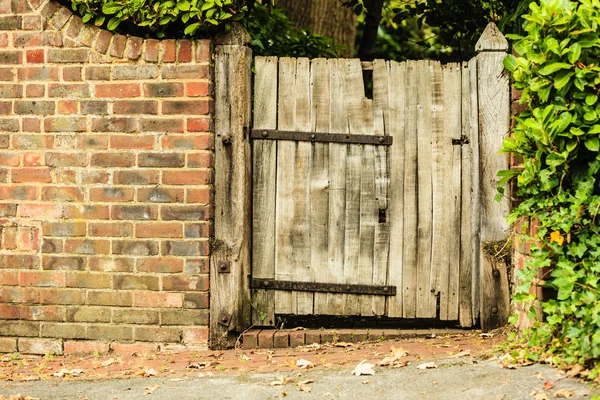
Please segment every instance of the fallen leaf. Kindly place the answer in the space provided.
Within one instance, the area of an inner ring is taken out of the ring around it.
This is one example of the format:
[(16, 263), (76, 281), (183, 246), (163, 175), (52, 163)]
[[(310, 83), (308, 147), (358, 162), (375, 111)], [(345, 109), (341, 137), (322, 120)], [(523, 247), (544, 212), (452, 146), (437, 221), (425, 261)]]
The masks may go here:
[(156, 385), (156, 384), (144, 388), (144, 390), (146, 390), (145, 394), (148, 395), (152, 394), (153, 392), (159, 388), (160, 388), (160, 385)]
[(365, 359), (358, 364), (352, 372), (352, 374), (356, 376), (367, 375), (374, 375), (375, 373), (374, 369), (372, 369), (376, 366), (373, 364), (367, 363)]
[(64, 368), (52, 374), (52, 376), (61, 378), (66, 376), (70, 376), (75, 377), (80, 376), (85, 371), (82, 369), (75, 369), (69, 370)]
[(173, 379), (169, 379), (169, 381), (174, 382), (180, 382), (185, 380), (181, 378), (171, 378)]
[(553, 388), (554, 384), (554, 382), (547, 380), (549, 381), (545, 381), (543, 388), (543, 390), (549, 390)]
[(368, 384), (372, 383), (368, 380), (364, 380), (363, 382), (362, 380), (362, 384)]
[(569, 398), (576, 395), (574, 391), (569, 389), (560, 389), (555, 392), (554, 395), (555, 398)]
[(535, 391), (530, 394), (534, 397), (534, 400), (550, 400), (547, 393)]
[(341, 347), (345, 348), (352, 347), (353, 345), (353, 343), (343, 342), (337, 342), (333, 345), (335, 345), (335, 347)]
[(409, 353), (400, 348), (391, 347), (391, 354), (387, 356), (378, 363), (379, 366), (392, 366), (401, 367), (407, 365), (407, 361), (401, 359)]
[(313, 362), (304, 359), (300, 359), (296, 361), (296, 366), (302, 369), (308, 369), (314, 366)]
[(452, 358), (457, 358), (469, 356), (471, 355), (470, 352), (470, 350), (466, 350), (461, 352), (460, 352), (453, 355)]
[(115, 363), (116, 362), (114, 358), (110, 358), (110, 359), (104, 361), (100, 363), (100, 366), (103, 367), (107, 367)]
[(278, 380), (273, 381), (268, 385), (273, 386), (283, 386), (294, 381), (294, 379), (287, 376), (282, 376), (278, 378)]
[(422, 370), (429, 369), (433, 369), (438, 368), (437, 364), (434, 362), (430, 362), (426, 363), (423, 363), (417, 366), (416, 368)]
[(203, 362), (194, 363), (187, 366), (187, 368), (194, 369), (202, 369), (210, 366), (213, 363), (210, 361), (201, 361)]
[(306, 392), (309, 393), (313, 390), (309, 387), (310, 386), (305, 385), (299, 385), (298, 387), (300, 391)]
[(146, 368), (148, 369), (143, 369), (137, 374), (146, 377), (156, 376), (157, 375), (157, 371), (151, 368)]
[(567, 372), (567, 376), (571, 377), (575, 377), (580, 374), (583, 370), (584, 369), (582, 365), (576, 364), (568, 371)]
[(244, 353), (240, 356), (240, 359), (247, 361), (250, 361), (253, 360)]

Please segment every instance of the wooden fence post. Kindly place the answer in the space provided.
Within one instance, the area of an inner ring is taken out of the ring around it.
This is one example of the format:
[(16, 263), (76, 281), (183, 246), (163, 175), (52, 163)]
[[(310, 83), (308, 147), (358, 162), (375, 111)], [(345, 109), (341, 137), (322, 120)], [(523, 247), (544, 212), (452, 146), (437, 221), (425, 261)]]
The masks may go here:
[(508, 282), (508, 273), (510, 246), (508, 239), (509, 229), (506, 219), (510, 208), (508, 197), (504, 197), (499, 204), (493, 199), (497, 192), (497, 171), (508, 169), (509, 163), (507, 155), (498, 153), (504, 139), (509, 134), (510, 124), (510, 88), (508, 75), (504, 71), (503, 60), (508, 52), (508, 43), (494, 23), (489, 23), (476, 45), (477, 55), (477, 73), (480, 165), (480, 200), (481, 204), (480, 223), (480, 313), (482, 330), (486, 331), (506, 324), (510, 310), (510, 296)]
[(210, 347), (215, 348), (229, 347), (234, 344), (238, 334), (249, 326), (251, 312), (249, 287), (251, 232), (251, 156), (249, 132), (251, 109), (251, 74), (252, 52), (246, 45), (249, 40), (248, 34), (237, 25), (231, 32), (217, 40), (215, 64), (215, 126), (214, 239), (212, 247), (210, 269)]

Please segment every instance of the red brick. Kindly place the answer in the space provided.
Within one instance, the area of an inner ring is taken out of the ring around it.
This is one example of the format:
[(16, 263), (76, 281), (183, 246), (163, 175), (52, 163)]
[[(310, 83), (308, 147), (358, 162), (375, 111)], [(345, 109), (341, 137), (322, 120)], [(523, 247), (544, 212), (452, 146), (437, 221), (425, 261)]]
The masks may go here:
[(114, 240), (113, 243), (113, 254), (118, 255), (141, 256), (153, 256), (158, 255), (159, 251), (159, 246), (156, 241), (142, 240)]
[(154, 291), (159, 289), (159, 282), (158, 277), (149, 275), (135, 274), (137, 275), (113, 275), (113, 285), (115, 289), (120, 290), (154, 290)]
[(242, 334), (242, 344), (244, 349), (254, 349), (259, 348), (258, 345), (258, 338), (260, 331), (259, 329), (253, 329)]
[(108, 240), (94, 239), (66, 239), (65, 244), (64, 253), (96, 255), (105, 254), (110, 254), (110, 243)]
[(90, 204), (83, 205), (64, 205), (64, 218), (71, 219), (108, 219), (110, 214), (110, 207), (106, 205)]
[(62, 344), (62, 340), (35, 339), (23, 339), (25, 338), (19, 340), (18, 345), (18, 351), (23, 354), (52, 355), (50, 354), (59, 355), (63, 354)]
[(162, 184), (179, 185), (201, 185), (210, 184), (212, 181), (212, 172), (209, 170), (164, 170), (163, 175)]
[(135, 307), (161, 308), (165, 307), (172, 308), (179, 308), (183, 307), (183, 294), (179, 293), (146, 292), (134, 292), (133, 303)]
[(90, 197), (90, 201), (95, 202), (130, 202), (134, 200), (134, 195), (135, 191), (131, 188), (111, 187), (106, 187), (102, 188), (89, 188)]
[(68, 355), (74, 355), (97, 354), (106, 354), (110, 351), (110, 347), (108, 343), (104, 342), (94, 341), (70, 341), (68, 340), (64, 342), (64, 353)]
[(0, 84), (0, 97), (3, 98), (19, 98), (23, 97), (23, 85), (19, 84)]
[(209, 111), (209, 100), (170, 100), (162, 102), (162, 113), (166, 115), (208, 115)]
[(34, 49), (32, 50), (27, 50), (26, 53), (26, 59), (28, 63), (44, 63), (45, 61), (45, 53), (44, 49)]
[(137, 129), (137, 122), (135, 118), (121, 117), (101, 117), (99, 118), (94, 118), (92, 121), (92, 131), (97, 132), (117, 132), (121, 133), (130, 132), (135, 132)]
[(183, 238), (183, 226), (181, 223), (163, 222), (157, 222), (155, 223), (140, 223), (136, 224), (136, 232), (135, 236), (139, 238)]
[(171, 39), (167, 40), (163, 40), (162, 43), (162, 54), (161, 59), (162, 61), (167, 63), (171, 63), (176, 61), (176, 41)]
[(81, 171), (81, 184), (107, 184), (109, 176), (108, 172), (104, 171)]
[(129, 292), (115, 291), (98, 291), (90, 290), (88, 293), (88, 304), (93, 305), (112, 306), (127, 307), (131, 307), (133, 303), (132, 302), (133, 295)]
[(167, 132), (172, 133), (184, 133), (184, 120), (180, 118), (175, 119), (171, 118), (145, 118), (140, 121), (141, 126), (140, 129), (143, 132), (158, 132), (163, 133)]
[(36, 182), (44, 183), (48, 183), (52, 182), (52, 179), (49, 168), (13, 168), (11, 178), (13, 183)]
[(131, 83), (100, 83), (95, 85), (95, 98), (116, 98), (139, 97), (141, 94), (140, 84)]
[[(25, 30), (29, 30), (34, 31), (43, 29), (43, 21), (40, 15), (24, 15), (22, 21), (22, 29)], [(33, 0), (36, 1), (40, 1), (38, 0)]]
[(183, 342), (187, 344), (198, 344), (207, 343), (208, 339), (208, 335), (209, 331), (207, 327), (184, 327), (183, 330)]
[(178, 203), (183, 202), (184, 196), (184, 189), (176, 188), (169, 188), (156, 187), (152, 188), (141, 188), (137, 189), (137, 200), (140, 202), (165, 203)]
[(127, 37), (122, 35), (117, 34), (113, 36), (113, 39), (111, 43), (110, 50), (109, 52), (111, 56), (120, 58), (123, 56), (126, 46)]
[(188, 82), (190, 83), (186, 83), (186, 96), (191, 97), (208, 96), (209, 92), (209, 86), (208, 82)]
[[(38, 289), (34, 288), (10, 287), (0, 287), (0, 302), (7, 303), (38, 303)], [(16, 265), (14, 266), (17, 268), (20, 266)]]
[(208, 78), (209, 72), (208, 65), (187, 65), (173, 65), (163, 66), (161, 69), (161, 75), (163, 79), (196, 79), (196, 80)]
[(108, 222), (104, 223), (98, 222), (90, 223), (89, 233), (91, 236), (108, 237), (124, 237), (131, 236), (133, 231), (133, 224), (125, 222)]
[(85, 294), (83, 291), (75, 289), (40, 289), (40, 304), (83, 304), (85, 300)]
[(35, 67), (22, 67), (18, 69), (18, 77), (19, 81), (59, 81), (59, 68), (55, 67), (42, 66), (40, 67)]
[(44, 256), (42, 260), (42, 268), (46, 270), (81, 270), (85, 269), (85, 261), (83, 257), (73, 256)]
[(153, 100), (123, 100), (121, 101), (115, 101), (113, 104), (113, 110), (114, 114), (136, 115), (139, 114), (158, 114), (158, 102)]
[(209, 293), (184, 293), (184, 307), (186, 308), (209, 309)]
[(77, 114), (78, 112), (78, 102), (76, 101), (59, 101), (57, 104), (57, 110), (59, 114)]
[(163, 276), (163, 290), (168, 291), (208, 291), (209, 286), (208, 283), (208, 276), (189, 276), (172, 275), (168, 276)]
[(184, 263), (182, 258), (147, 258), (145, 259), (138, 259), (137, 264), (137, 270), (142, 272), (163, 273), (174, 273), (183, 272), (183, 267)]
[[(0, 270), (0, 281), (3, 286), (15, 286), (19, 285), (18, 275), (18, 271), (4, 271)], [(180, 271), (171, 271), (174, 272), (182, 272)]]
[(64, 66), (62, 70), (63, 78), (64, 81), (81, 81), (82, 79), (82, 67), (78, 66), (74, 67), (68, 67)]
[(112, 135), (110, 138), (110, 148), (117, 149), (153, 149), (156, 141), (156, 136), (152, 135)]
[(69, 202), (80, 202), (84, 200), (84, 195), (83, 191), (80, 187), (56, 186), (47, 186), (42, 188), (42, 200), (46, 201)]
[(205, 135), (200, 135), (170, 135), (162, 137), (162, 145), (163, 149), (190, 150), (208, 150), (212, 149), (213, 142), (212, 139), (212, 135), (207, 134)]
[(104, 289), (111, 289), (111, 274), (92, 273), (86, 272), (68, 272), (65, 276), (65, 286), (68, 287), (81, 288)]
[(262, 349), (268, 349), (273, 348), (273, 344), (274, 333), (277, 331), (273, 329), (263, 329), (258, 335), (258, 347)]
[(62, 83), (58, 84), (48, 84), (48, 93), (49, 97), (62, 98), (71, 98), (84, 99), (90, 97), (90, 92), (88, 84), (75, 83)]
[(49, 117), (44, 119), (44, 128), (46, 132), (66, 132), (70, 133), (77, 132), (85, 132), (87, 129), (87, 122), (85, 117), (75, 117), (71, 116), (69, 117)]
[(154, 63), (158, 62), (158, 48), (160, 43), (158, 40), (152, 39), (147, 39), (146, 42), (146, 46), (144, 54), (145, 61)]
[(292, 331), (294, 332), (289, 332), (289, 335), (290, 347), (293, 347), (304, 346), (306, 342), (305, 341), (305, 332), (303, 331)]
[[(41, 118), (35, 118), (29, 117), (31, 118), (23, 118), (22, 121), (23, 128), (23, 132), (41, 132)], [(23, 147), (18, 144), (25, 141), (19, 141), (16, 136), (13, 140), (13, 147), (18, 148)], [(52, 142), (53, 140), (53, 135), (48, 137), (49, 141)]]
[(29, 186), (0, 186), (0, 200), (33, 200), (37, 199), (37, 187)]
[(65, 321), (65, 306), (41, 306), (33, 305), (31, 306), (21, 306), (20, 311), (20, 318), (25, 320), (44, 321)]
[(187, 168), (211, 168), (214, 164), (213, 152), (200, 152), (198, 153), (188, 153), (187, 158)]
[(83, 167), (87, 166), (87, 155), (84, 153), (69, 153), (49, 152), (45, 154), (45, 165), (53, 167)]
[(42, 154), (40, 153), (26, 152), (24, 153), (23, 154), (23, 166), (39, 166), (43, 165), (41, 160)]
[(17, 352), (17, 341), (16, 339), (8, 338), (0, 338), (0, 353), (13, 353)]
[(0, 268), (6, 268), (29, 269), (39, 268), (39, 257), (36, 255), (34, 255), (4, 254), (6, 255), (0, 255)]
[(20, 155), (19, 153), (11, 152), (0, 152), (0, 166), (11, 166), (15, 167), (20, 165)]
[(159, 183), (160, 172), (153, 170), (130, 170), (126, 171), (119, 171), (115, 172), (113, 180), (115, 184), (120, 185), (154, 185)]
[(210, 211), (209, 207), (205, 206), (191, 205), (171, 205), (167, 206), (161, 206), (161, 218), (164, 220), (173, 220), (196, 221), (204, 221), (210, 219)]
[(19, 319), (19, 307), (15, 305), (0, 304), (0, 319)]
[(65, 280), (64, 273), (60, 272), (34, 271), (20, 271), (19, 276), (20, 285), (23, 286), (54, 287), (65, 287)]
[(153, 353), (159, 351), (159, 348), (157, 344), (141, 343), (115, 343), (110, 344), (111, 351), (117, 354), (129, 354), (127, 355), (135, 354), (140, 355)]
[(182, 97), (184, 94), (184, 84), (175, 82), (154, 82), (144, 84), (144, 95), (147, 97)]
[(196, 58), (196, 62), (209, 62), (211, 57), (210, 53), (211, 49), (211, 44), (210, 40), (201, 40), (196, 42), (196, 52), (195, 56)]
[(17, 216), (23, 217), (48, 218), (57, 218), (61, 217), (63, 208), (58, 204), (31, 203), (25, 203), (19, 204)]
[(117, 153), (96, 153), (91, 156), (91, 166), (110, 167), (132, 167), (135, 163), (135, 155), (128, 153), (119, 152)]
[(125, 52), (125, 56), (131, 60), (135, 60), (139, 58), (142, 52), (142, 48), (144, 41), (142, 38), (131, 36), (133, 37), (129, 37)]
[(112, 219), (119, 220), (156, 220), (158, 215), (158, 210), (157, 206), (137, 205), (113, 205), (112, 208)]
[(108, 51), (113, 34), (110, 32), (105, 30), (101, 30), (98, 36), (95, 44), (95, 48), (99, 53), (106, 54)]
[(276, 331), (273, 338), (273, 347), (276, 348), (288, 348), (290, 343), (290, 332), (284, 331)]

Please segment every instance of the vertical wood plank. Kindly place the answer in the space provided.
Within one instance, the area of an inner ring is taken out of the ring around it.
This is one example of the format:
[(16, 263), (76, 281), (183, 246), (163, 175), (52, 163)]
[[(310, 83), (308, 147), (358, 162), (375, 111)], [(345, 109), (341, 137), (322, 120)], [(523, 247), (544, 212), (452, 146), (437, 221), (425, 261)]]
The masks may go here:
[[(451, 122), (452, 112), (451, 105), (445, 101), (446, 90), (452, 89), (451, 78), (448, 74), (449, 66), (432, 63), (433, 73), (431, 77), (431, 110), (432, 158), (431, 180), (432, 188), (432, 224), (431, 253), (431, 289), (436, 297), (433, 302), (430, 301), (430, 312), (435, 313), (439, 311), (439, 318), (443, 320), (447, 319), (448, 303), (449, 255), (452, 239), (449, 235), (450, 231), (450, 217), (449, 213), (451, 209), (449, 192), (452, 188), (449, 179), (451, 172), (451, 158), (452, 146), (448, 124)], [(435, 301), (439, 302), (439, 310), (436, 310)], [(419, 224), (425, 222), (419, 219)], [(418, 157), (422, 156), (421, 150)]]
[[(215, 241), (221, 244), (211, 253), (210, 308), (210, 346), (214, 348), (231, 346), (237, 338), (236, 332), (240, 332), (249, 326), (251, 318), (251, 297), (248, 279), (251, 271), (250, 259), (252, 182), (250, 145), (246, 132), (250, 122), (251, 106), (251, 72), (252, 54), (249, 48), (236, 45), (217, 46), (215, 64), (216, 109), (215, 122), (215, 208), (214, 213)], [(230, 274), (219, 274), (216, 267), (221, 262), (230, 262)]]
[[(291, 141), (277, 141), (277, 163), (276, 214), (275, 279), (280, 280), (293, 280), (293, 234), (294, 212), (294, 173), (296, 144)], [(279, 67), (278, 93), (282, 94), (278, 97), (278, 130), (295, 130), (296, 96), (288, 93), (296, 93), (296, 59), (288, 58), (279, 58)], [(292, 302), (292, 292), (282, 291), (275, 291), (275, 314), (290, 314), (294, 312)]]
[[(391, 219), (390, 192), (390, 176), (391, 170), (387, 167), (391, 164), (388, 158), (388, 146), (376, 146), (375, 151), (375, 176), (376, 189), (375, 193), (379, 210), (385, 210), (385, 221), (377, 221), (375, 232), (375, 248), (373, 274), (373, 284), (380, 285), (387, 285), (390, 265), (390, 231)], [(390, 91), (391, 63), (381, 60), (375, 60), (373, 64), (373, 102), (375, 111), (374, 120), (375, 135), (392, 136), (391, 129), (402, 129), (402, 126), (392, 126), (399, 121), (391, 121), (391, 115), (396, 111), (391, 109), (390, 92), (394, 93), (394, 96), (404, 88)], [(387, 302), (394, 302), (398, 305), (398, 299), (402, 299), (401, 289), (402, 285), (401, 280), (398, 284), (394, 284), (397, 288), (397, 296), (383, 298), (375, 296), (373, 300), (373, 308), (376, 312), (381, 309), (387, 314), (390, 306)], [(396, 149), (403, 149), (403, 141), (393, 143)], [(403, 169), (403, 152), (400, 161)], [(398, 189), (402, 191), (402, 184), (400, 184)], [(401, 278), (401, 266), (398, 271)], [(404, 171), (398, 171), (402, 176)], [(401, 311), (401, 301), (398, 307)], [(403, 246), (400, 245), (400, 252)]]
[[(276, 142), (268, 140), (258, 140), (253, 142), (253, 215), (252, 222), (253, 230), (252, 253), (252, 276), (256, 278), (275, 278), (275, 206), (276, 184)], [(277, 57), (255, 57), (255, 64), (256, 72), (254, 82), (254, 119), (253, 123), (255, 129), (276, 129), (277, 121)], [(275, 323), (274, 311), (275, 303), (275, 292), (270, 290), (257, 289), (252, 292), (252, 324), (260, 326), (265, 325), (269, 326)]]
[[(362, 145), (348, 145), (345, 186), (346, 190), (345, 239), (344, 280), (348, 283), (359, 282), (360, 226), (361, 176), (362, 164)], [(362, 134), (362, 124), (364, 89), (362, 77), (362, 68), (358, 59), (347, 59), (345, 63), (345, 100), (350, 134)], [(360, 315), (360, 296), (347, 294), (345, 298), (345, 315)]]
[[(418, 81), (418, 68), (421, 63), (416, 61), (407, 61), (406, 66), (406, 105), (404, 137), (405, 154), (404, 193), (403, 251), (402, 268), (403, 306), (403, 317), (408, 318), (415, 318), (417, 314), (417, 279), (418, 257), (418, 180), (418, 164), (417, 160), (418, 142), (417, 128), (418, 124), (418, 93), (423, 90)], [(393, 242), (390, 248), (394, 248)]]
[[(336, 143), (328, 143), (329, 153), (329, 204), (328, 233), (328, 282), (339, 283), (344, 283), (345, 240), (346, 190), (346, 178), (347, 145)], [(330, 82), (331, 86), (330, 99), (331, 108), (330, 129), (331, 133), (348, 133), (348, 124), (345, 99), (347, 95), (344, 81), (346, 61), (341, 59), (331, 59), (327, 61), (330, 69)], [(327, 302), (323, 308), (323, 314), (344, 314), (344, 296), (336, 294), (327, 294)]]
[[(292, 275), (294, 281), (309, 281), (314, 277), (311, 266), (310, 217), (311, 213), (310, 194), (311, 167), (312, 151), (310, 142), (295, 142), (294, 188), (293, 192), (294, 204), (292, 243), (293, 243), (293, 271)], [(296, 66), (295, 97), (295, 130), (306, 132), (311, 130), (310, 77), (310, 61), (306, 58), (298, 58)], [(298, 315), (313, 314), (313, 292), (297, 292), (292, 294), (293, 311)]]
[(459, 290), (460, 256), (461, 190), (461, 166), (462, 145), (451, 145), (452, 139), (460, 139), (462, 134), (462, 108), (461, 104), (462, 76), (461, 65), (457, 63), (450, 63), (444, 67), (444, 102), (448, 117), (446, 125), (447, 133), (445, 137), (446, 143), (445, 149), (448, 159), (448, 167), (445, 172), (448, 185), (446, 209), (446, 214), (448, 229), (448, 279), (447, 294), (441, 298), (442, 310), (440, 319), (454, 321), (459, 319)]
[(481, 226), (480, 221), (481, 216), (480, 179), (480, 172), (479, 125), (478, 94), (478, 73), (477, 56), (469, 61), (469, 78), (471, 90), (470, 101), (470, 141), (471, 157), (470, 161), (472, 166), (471, 177), (472, 198), (471, 217), (471, 231), (473, 236), (472, 240), (469, 244), (472, 256), (472, 301), (472, 309), (473, 325), (479, 321), (480, 313), (480, 251), (478, 244), (480, 243), (480, 230)]
[(505, 219), (509, 212), (509, 200), (505, 197), (500, 203), (494, 202), (497, 180), (497, 171), (509, 168), (507, 155), (498, 153), (504, 139), (509, 134), (510, 108), (510, 90), (508, 77), (504, 72), (503, 60), (508, 49), (508, 43), (494, 24), (490, 22), (476, 46), (480, 53), (477, 57), (480, 149), (481, 215), (481, 249), (480, 253), (481, 311), (482, 330), (488, 330), (506, 324), (509, 313), (509, 301), (507, 266), (504, 261), (496, 258), (491, 249), (494, 244), (502, 246), (507, 239), (509, 229)]
[(432, 215), (432, 143), (431, 120), (432, 114), (431, 105), (433, 89), (438, 87), (441, 80), (441, 70), (434, 67), (437, 63), (428, 61), (420, 61), (417, 73), (417, 82), (418, 90), (417, 95), (418, 101), (417, 114), (418, 118), (417, 129), (418, 154), (417, 159), (418, 168), (417, 172), (418, 186), (418, 223), (417, 227), (418, 235), (417, 300), (416, 317), (421, 318), (432, 318), (436, 316), (435, 308), (436, 302), (436, 297), (430, 285), (431, 269)]
[[(329, 145), (325, 143), (313, 143), (312, 148), (312, 157), (310, 199), (311, 208), (310, 217), (311, 264), (316, 282), (329, 282), (328, 262), (329, 204)], [(320, 132), (329, 132), (331, 123), (331, 110), (330, 71), (327, 59), (314, 59), (311, 66), (311, 131)], [(314, 293), (314, 311), (316, 315), (324, 314), (327, 308), (327, 293)]]
[(474, 167), (473, 162), (473, 148), (478, 145), (477, 130), (472, 128), (478, 124), (472, 122), (472, 107), (471, 68), (477, 68), (474, 62), (462, 62), (461, 83), (462, 131), (461, 135), (470, 142), (462, 146), (461, 162), (462, 166), (461, 207), (460, 249), (459, 284), (459, 321), (462, 327), (469, 327), (473, 326), (472, 293), (472, 280), (473, 272), (476, 268), (474, 264), (473, 253), (473, 248), (478, 249), (472, 244), (476, 243), (472, 222), (473, 216), (473, 209), (476, 203), (473, 182)]

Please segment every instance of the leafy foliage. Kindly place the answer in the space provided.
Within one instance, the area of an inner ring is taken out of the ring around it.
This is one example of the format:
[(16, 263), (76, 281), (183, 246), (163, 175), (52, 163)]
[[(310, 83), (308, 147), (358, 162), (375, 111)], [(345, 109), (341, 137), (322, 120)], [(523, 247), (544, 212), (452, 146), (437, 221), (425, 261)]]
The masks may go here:
[[(600, 76), (600, 42), (598, 31), (600, 20), (600, 0), (543, 0), (531, 4), (529, 14), (525, 15), (525, 36), (509, 35), (520, 57), (507, 56), (505, 66), (512, 74), (515, 89), (522, 90), (522, 102), (528, 106), (516, 119), (517, 123), (511, 138), (505, 140), (502, 150), (523, 158), (523, 170), (501, 171), (501, 185), (514, 178), (517, 183), (517, 195), (521, 202), (508, 218), (511, 224), (524, 215), (538, 221), (539, 229), (532, 239), (531, 259), (524, 270), (518, 272), (519, 285), (514, 300), (529, 303), (536, 299), (530, 292), (532, 285), (540, 284), (555, 291), (555, 298), (541, 302), (542, 317), (525, 335), (531, 348), (530, 357), (535, 358), (543, 352), (554, 357), (555, 362), (587, 364), (592, 370), (591, 379), (595, 378), (600, 368), (600, 176), (600, 104), (599, 100)], [(551, 267), (551, 272), (539, 282), (537, 276), (542, 267)], [(530, 317), (537, 315), (532, 307)]]
[(229, 29), (231, 23), (237, 21), (247, 29), (252, 38), (251, 46), (257, 55), (270, 55), (304, 57), (336, 57), (340, 47), (333, 44), (333, 40), (314, 34), (308, 29), (297, 28), (282, 11), (274, 7), (271, 0), (256, 1), (248, 0), (59, 0), (81, 15), (84, 22), (102, 26), (112, 31), (117, 31), (140, 36), (154, 36), (160, 38), (172, 38), (195, 37)]

